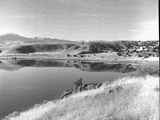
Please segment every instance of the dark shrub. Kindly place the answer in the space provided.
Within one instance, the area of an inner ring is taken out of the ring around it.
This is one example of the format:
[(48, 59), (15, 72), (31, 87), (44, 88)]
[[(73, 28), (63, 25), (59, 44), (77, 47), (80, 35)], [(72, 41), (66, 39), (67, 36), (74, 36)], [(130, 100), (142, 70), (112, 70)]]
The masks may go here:
[(123, 47), (124, 48), (122, 44), (119, 42), (90, 42), (89, 51), (94, 52), (92, 53), (97, 53), (105, 51), (111, 51), (118, 52), (122, 51)]
[(22, 53), (27, 54), (28, 53), (32, 53), (36, 52), (33, 46), (29, 45), (25, 46), (22, 46), (16, 49), (16, 50), (18, 53)]

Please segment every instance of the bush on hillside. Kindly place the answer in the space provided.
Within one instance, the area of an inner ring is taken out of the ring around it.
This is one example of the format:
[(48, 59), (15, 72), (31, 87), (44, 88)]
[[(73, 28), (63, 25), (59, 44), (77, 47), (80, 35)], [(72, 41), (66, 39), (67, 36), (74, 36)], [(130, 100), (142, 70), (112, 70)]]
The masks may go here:
[(24, 53), (25, 54), (37, 52), (36, 51), (34, 47), (30, 45), (25, 45), (27, 46), (22, 46), (18, 48), (16, 48), (16, 51), (19, 53)]

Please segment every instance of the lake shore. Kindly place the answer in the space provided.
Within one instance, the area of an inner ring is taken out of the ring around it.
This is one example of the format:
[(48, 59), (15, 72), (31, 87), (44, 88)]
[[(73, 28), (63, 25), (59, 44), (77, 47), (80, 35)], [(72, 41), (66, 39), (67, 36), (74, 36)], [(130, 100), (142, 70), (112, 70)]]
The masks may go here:
[(95, 61), (107, 62), (111, 61), (113, 62), (117, 62), (117, 61), (121, 62), (121, 61), (123, 62), (128, 61), (133, 62), (131, 61), (136, 62), (137, 61), (141, 62), (154, 61), (159, 61), (159, 57), (151, 57), (153, 56), (147, 57), (148, 58), (134, 56), (128, 57), (119, 56), (114, 53), (101, 53), (99, 54), (93, 54), (95, 55), (88, 54), (87, 56), (83, 57), (79, 57), (69, 56), (69, 57), (63, 54), (35, 54), (27, 55), (29, 54), (9, 54), (0, 55), (0, 60), (11, 59), (47, 59), (64, 60), (73, 60), (86, 61), (90, 61), (97, 62)]
[[(108, 53), (110, 54), (102, 53), (97, 54), (89, 54), (84, 57), (67, 56), (63, 54), (54, 55), (56, 54), (34, 54), (26, 55), (28, 54), (14, 55), (13, 54), (7, 55), (1, 55), (0, 60), (28, 60), (32, 59), (37, 60), (58, 60), (69, 61), (92, 62), (97, 62), (101, 63), (101, 62), (110, 64), (115, 63), (122, 63), (126, 64), (129, 63), (136, 65), (135, 67), (142, 68), (136, 72), (142, 75), (139, 76), (133, 73), (133, 77), (129, 76), (118, 80), (110, 84), (104, 83), (100, 88), (74, 93), (63, 99), (52, 101), (42, 104), (36, 106), (26, 111), (22, 112), (15, 112), (6, 117), (4, 120), (47, 120), (76, 120), (89, 120), (87, 119), (96, 120), (107, 119), (112, 120), (116, 119), (125, 120), (131, 119), (138, 120), (142, 120), (146, 119), (157, 120), (159, 119), (158, 112), (157, 113), (159, 86), (157, 81), (159, 78), (157, 74), (159, 70), (159, 57), (153, 57), (151, 56), (146, 58), (142, 57), (137, 57), (133, 56), (129, 57), (118, 56), (114, 53)], [(153, 76), (145, 76), (149, 73), (149, 74)], [(150, 104), (151, 99), (149, 98), (153, 98), (151, 103)]]
[(159, 96), (158, 98), (159, 90), (159, 76), (146, 76), (144, 77), (128, 77), (122, 78), (110, 84), (104, 83), (100, 88), (86, 91), (74, 94), (69, 97), (65, 98), (61, 100), (53, 101), (48, 102), (41, 105), (38, 105), (27, 111), (10, 115), (2, 120), (45, 120), (82, 120), (101, 120), (105, 119), (114, 120), (116, 119), (121, 120), (127, 120), (131, 119), (138, 120), (159, 120), (159, 115), (158, 113), (159, 109)]

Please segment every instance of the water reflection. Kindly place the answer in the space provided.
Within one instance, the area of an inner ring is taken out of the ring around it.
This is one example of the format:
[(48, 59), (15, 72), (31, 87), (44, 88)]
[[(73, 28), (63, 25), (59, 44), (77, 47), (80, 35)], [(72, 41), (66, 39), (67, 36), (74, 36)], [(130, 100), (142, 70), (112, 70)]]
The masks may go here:
[[(136, 69), (132, 64), (128, 64), (112, 63), (97, 62), (93, 62), (74, 60), (54, 60), (48, 59), (50, 60), (44, 59), (35, 60), (33, 59), (22, 59), (18, 60), (10, 60), (0, 61), (0, 69), (13, 70), (17, 70), (17, 68), (30, 67), (74, 67), (83, 71), (96, 72), (110, 71), (113, 72), (120, 72), (125, 73), (132, 72), (136, 71)], [(9, 69), (10, 68), (12, 69)], [(14, 68), (16, 69), (13, 69)]]
[(129, 64), (121, 64), (119, 63), (109, 64), (101, 62), (89, 63), (91, 62), (83, 62), (81, 63), (82, 67), (80, 69), (84, 71), (100, 71), (98, 72), (104, 71), (119, 72), (125, 73), (129, 72), (133, 72), (137, 70), (136, 69), (133, 65)]

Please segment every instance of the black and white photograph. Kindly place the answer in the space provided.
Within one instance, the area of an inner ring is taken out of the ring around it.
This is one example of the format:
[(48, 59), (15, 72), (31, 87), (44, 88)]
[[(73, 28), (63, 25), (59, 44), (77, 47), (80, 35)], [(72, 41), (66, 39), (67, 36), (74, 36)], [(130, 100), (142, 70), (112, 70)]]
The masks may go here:
[(160, 100), (159, 75), (160, 77), (159, 64), (159, 0), (0, 0), (0, 120), (159, 120)]

